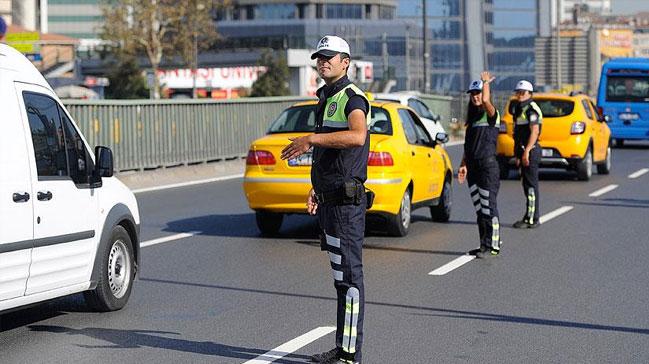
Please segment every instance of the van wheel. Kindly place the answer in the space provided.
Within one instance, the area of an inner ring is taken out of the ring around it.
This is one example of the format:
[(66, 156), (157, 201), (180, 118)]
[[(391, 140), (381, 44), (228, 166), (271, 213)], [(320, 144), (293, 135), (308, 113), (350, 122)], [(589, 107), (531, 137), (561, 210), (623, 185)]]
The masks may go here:
[(623, 147), (624, 143), (624, 141), (626, 140), (617, 138), (615, 139), (614, 140), (615, 144), (614, 142), (615, 147), (619, 148)]
[(509, 178), (510, 170), (510, 168), (506, 159), (502, 158), (498, 158), (499, 175), (501, 180), (505, 180)]
[(402, 237), (407, 235), (409, 228), (411, 220), (411, 200), (410, 193), (409, 189), (406, 189), (402, 198), (399, 213), (391, 218), (388, 228), (390, 235), (395, 236)]
[(589, 146), (586, 153), (584, 157), (577, 166), (577, 173), (578, 179), (583, 181), (587, 181), (591, 178), (592, 174), (592, 169), (593, 163), (592, 156), (591, 147)]
[(603, 163), (597, 165), (597, 170), (598, 174), (603, 174), (605, 175), (610, 173), (611, 167), (611, 148), (610, 145), (607, 149), (607, 152), (605, 160)]
[(265, 211), (256, 211), (256, 222), (259, 229), (264, 236), (272, 236), (278, 233), (283, 221), (283, 213), (276, 213)]
[(101, 255), (99, 270), (99, 276), (96, 288), (94, 290), (84, 292), (84, 297), (87, 304), (94, 310), (103, 312), (119, 310), (125, 306), (130, 296), (135, 275), (133, 247), (131, 239), (124, 227), (118, 225), (114, 227), (111, 233), (109, 243), (105, 245), (104, 250), (97, 253)]
[(442, 192), (438, 205), (434, 206), (430, 206), (430, 209), (432, 220), (438, 222), (445, 222), (449, 221), (451, 213), (451, 207), (452, 203), (451, 199), (452, 193), (452, 186), (449, 179), (445, 180)]

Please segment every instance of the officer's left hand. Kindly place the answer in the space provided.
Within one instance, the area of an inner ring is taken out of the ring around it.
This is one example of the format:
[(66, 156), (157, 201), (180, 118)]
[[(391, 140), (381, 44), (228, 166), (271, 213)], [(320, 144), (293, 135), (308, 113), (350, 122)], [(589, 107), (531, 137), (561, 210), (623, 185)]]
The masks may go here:
[(299, 137), (297, 138), (288, 138), (292, 143), (290, 144), (282, 150), (281, 159), (284, 160), (295, 158), (302, 154), (306, 153), (311, 147), (311, 141), (310, 136)]

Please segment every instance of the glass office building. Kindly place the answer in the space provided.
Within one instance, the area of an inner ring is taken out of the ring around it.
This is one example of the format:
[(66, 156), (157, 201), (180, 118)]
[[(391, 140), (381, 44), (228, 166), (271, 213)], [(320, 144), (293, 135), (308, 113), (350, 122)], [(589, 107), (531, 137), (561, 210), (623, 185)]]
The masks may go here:
[(538, 0), (492, 0), (485, 3), (485, 29), (487, 29), (487, 68), (492, 71), (498, 76), (495, 82), (496, 89), (505, 90), (511, 90), (519, 80), (526, 79), (534, 83), (535, 79), (534, 73), (535, 59), (534, 45), (535, 39), (539, 34), (539, 7)]

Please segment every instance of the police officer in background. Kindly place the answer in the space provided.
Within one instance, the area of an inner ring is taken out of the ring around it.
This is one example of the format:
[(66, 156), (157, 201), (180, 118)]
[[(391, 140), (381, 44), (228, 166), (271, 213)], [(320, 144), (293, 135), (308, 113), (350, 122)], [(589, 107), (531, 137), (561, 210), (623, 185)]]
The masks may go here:
[(480, 247), (468, 252), (480, 258), (493, 257), (500, 253), (500, 231), (499, 216), (497, 208), (497, 196), (500, 184), (498, 163), (496, 157), (496, 147), (500, 124), (500, 115), (492, 103), (490, 96), (490, 82), (494, 80), (490, 73), (486, 71), (481, 73), (481, 79), (472, 82), (467, 92), (470, 93), (470, 101), (468, 107), (464, 148), (464, 155), (458, 173), (458, 180), (461, 184), (468, 178), (469, 188), (476, 212), (480, 238)]
[(540, 225), (539, 218), (539, 194), (538, 181), (539, 165), (541, 158), (541, 149), (538, 143), (539, 136), (541, 132), (542, 122), (542, 113), (538, 105), (532, 100), (533, 90), (533, 86), (529, 81), (521, 80), (517, 85), (515, 89), (515, 95), (518, 102), (515, 107), (513, 113), (514, 125), (514, 146), (515, 150), (516, 164), (521, 170), (523, 190), (526, 197), (526, 210), (524, 216), (521, 220), (514, 223), (514, 228), (535, 228)]
[(321, 363), (360, 363), (363, 337), (364, 299), (362, 248), (364, 237), (366, 210), (370, 204), (363, 185), (367, 178), (367, 166), (369, 150), (369, 139), (368, 126), (370, 119), (370, 104), (363, 92), (348, 79), (346, 74), (350, 64), (350, 48), (345, 40), (336, 36), (325, 36), (319, 41), (316, 52), (310, 57), (317, 60), (317, 71), (326, 84), (316, 92), (319, 99), (316, 115), (316, 133), (308, 136), (291, 139), (292, 143), (282, 151), (282, 159), (293, 159), (313, 147), (313, 163), (311, 173), (312, 187), (307, 200), (307, 210), (312, 215), (317, 215), (322, 232), (320, 249), (328, 251), (337, 295), (337, 318), (336, 347), (329, 351), (312, 356), (311, 361)]

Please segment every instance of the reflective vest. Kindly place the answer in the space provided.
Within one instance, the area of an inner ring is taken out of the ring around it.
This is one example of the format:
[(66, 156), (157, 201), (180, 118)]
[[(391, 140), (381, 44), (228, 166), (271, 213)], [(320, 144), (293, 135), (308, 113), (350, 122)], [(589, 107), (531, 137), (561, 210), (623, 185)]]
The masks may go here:
[(367, 125), (369, 126), (371, 122), (371, 113), (369, 101), (363, 92), (356, 86), (351, 83), (337, 93), (327, 99), (324, 111), (322, 126), (335, 129), (348, 129), (349, 127), (347, 117), (345, 114), (345, 108), (350, 97), (356, 95), (363, 97), (367, 102), (368, 108), (366, 118)]

